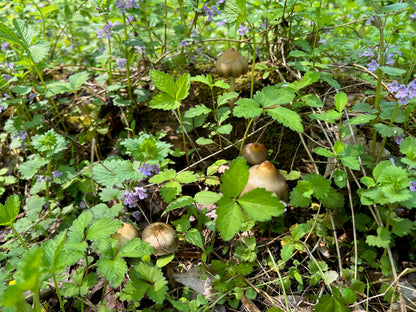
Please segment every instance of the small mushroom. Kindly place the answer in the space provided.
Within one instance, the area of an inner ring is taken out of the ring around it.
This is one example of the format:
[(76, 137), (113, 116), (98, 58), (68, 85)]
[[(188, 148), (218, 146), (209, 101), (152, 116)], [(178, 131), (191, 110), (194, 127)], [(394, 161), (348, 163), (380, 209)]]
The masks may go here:
[(268, 156), (268, 152), (266, 147), (263, 144), (259, 143), (250, 143), (245, 145), (244, 146), (241, 153), (241, 154), (246, 160), (248, 164), (253, 165), (259, 164), (266, 160)]
[(280, 174), (272, 163), (266, 160), (259, 165), (255, 165), (249, 168), (249, 178), (247, 183), (240, 196), (256, 188), (263, 188), (269, 191), (274, 193), (278, 196), (281, 201), (288, 202), (289, 200), (289, 193), (286, 181), (284, 177)]
[(248, 72), (248, 63), (246, 59), (236, 50), (234, 48), (230, 48), (230, 49), (223, 53), (218, 59), (215, 65), (217, 73), (226, 78), (230, 77), (230, 91), (233, 92), (235, 91), (235, 78), (236, 78)]
[(160, 222), (156, 222), (149, 225), (143, 230), (142, 235), (142, 240), (149, 243), (155, 250), (157, 255), (164, 255), (174, 253), (178, 245), (178, 240), (176, 234), (174, 230), (170, 225)]
[(128, 223), (123, 223), (123, 227), (118, 229), (116, 233), (110, 235), (111, 238), (118, 240), (117, 245), (117, 250), (118, 250), (128, 241), (134, 238), (135, 238), (139, 237), (139, 233), (137, 229), (132, 225)]

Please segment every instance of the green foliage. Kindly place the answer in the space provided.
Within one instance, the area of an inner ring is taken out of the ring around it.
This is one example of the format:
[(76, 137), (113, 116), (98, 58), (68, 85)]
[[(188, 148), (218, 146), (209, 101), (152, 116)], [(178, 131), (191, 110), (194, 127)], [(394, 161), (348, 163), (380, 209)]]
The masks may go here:
[(20, 201), (17, 195), (13, 195), (9, 197), (8, 197), (4, 205), (0, 203), (0, 225), (3, 226), (7, 226), (13, 224), (20, 210)]

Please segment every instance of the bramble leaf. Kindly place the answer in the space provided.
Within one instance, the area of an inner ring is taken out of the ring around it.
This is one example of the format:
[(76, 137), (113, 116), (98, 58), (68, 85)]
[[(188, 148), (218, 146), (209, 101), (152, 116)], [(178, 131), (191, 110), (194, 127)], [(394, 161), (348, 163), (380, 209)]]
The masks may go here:
[(266, 110), (267, 114), (269, 115), (274, 119), (281, 123), (285, 126), (291, 129), (300, 133), (303, 133), (304, 130), (301, 118), (299, 114), (292, 110), (288, 109), (284, 107), (278, 107), (268, 110)]
[(188, 96), (190, 87), (190, 75), (189, 73), (185, 73), (178, 78), (175, 83), (175, 99), (178, 101), (180, 101), (184, 99)]
[(0, 226), (8, 226), (12, 224), (15, 220), (20, 210), (20, 201), (17, 195), (15, 194), (7, 198), (7, 199), (4, 205), (0, 204)]
[(110, 286), (114, 288), (120, 286), (124, 279), (127, 271), (127, 266), (125, 261), (121, 258), (112, 259), (106, 258), (100, 258), (97, 262), (97, 271), (108, 281)]
[(242, 191), (247, 183), (249, 175), (248, 166), (245, 159), (242, 157), (238, 157), (233, 161), (229, 167), (229, 169), (225, 171), (221, 178), (221, 191), (225, 196), (234, 198), (240, 195)]
[(237, 117), (242, 117), (247, 119), (252, 118), (254, 118), (260, 116), (263, 110), (260, 106), (255, 100), (251, 99), (243, 98), (244, 99), (240, 99), (235, 103), (236, 105), (233, 111), (233, 115)]
[(122, 223), (119, 220), (108, 217), (104, 218), (102, 218), (93, 223), (88, 229), (86, 235), (86, 239), (93, 241), (100, 239), (109, 237), (112, 233), (116, 232), (117, 229), (121, 227)]
[(237, 201), (247, 213), (251, 218), (257, 221), (265, 221), (269, 220), (274, 216), (278, 216), (283, 213), (285, 208), (284, 204), (280, 201), (278, 197), (272, 195), (272, 193), (262, 188), (258, 188), (250, 191), (241, 196)]
[(220, 233), (222, 238), (226, 241), (232, 239), (234, 235), (238, 233), (242, 225), (243, 216), (242, 215), (241, 209), (238, 204), (231, 199), (227, 197), (223, 197), (217, 202), (218, 206), (216, 211), (217, 215), (216, 224), (217, 222), (217, 227)]
[(152, 81), (157, 88), (164, 92), (168, 95), (174, 100), (175, 100), (175, 84), (174, 80), (170, 75), (160, 71), (156, 70), (151, 70), (149, 74), (152, 80)]

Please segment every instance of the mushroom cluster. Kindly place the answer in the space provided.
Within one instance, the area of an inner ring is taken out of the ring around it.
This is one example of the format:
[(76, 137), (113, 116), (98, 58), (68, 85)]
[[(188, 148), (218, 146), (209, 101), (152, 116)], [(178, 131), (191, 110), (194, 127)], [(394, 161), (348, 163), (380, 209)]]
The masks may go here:
[(132, 225), (128, 223), (123, 223), (123, 227), (118, 229), (116, 233), (110, 235), (110, 237), (117, 240), (117, 250), (121, 250), (119, 249), (128, 241), (134, 238), (135, 238), (139, 237), (139, 233), (137, 229)]
[(282, 174), (279, 173), (275, 167), (271, 162), (266, 160), (261, 163), (261, 164), (250, 167), (249, 172), (249, 178), (247, 183), (240, 196), (256, 188), (263, 188), (269, 191), (274, 193), (278, 196), (281, 201), (288, 202), (289, 200), (289, 193), (286, 181)]
[(246, 160), (248, 164), (253, 165), (259, 164), (266, 160), (268, 156), (268, 152), (266, 147), (263, 144), (259, 143), (250, 143), (245, 145), (244, 146), (241, 153), (241, 154)]

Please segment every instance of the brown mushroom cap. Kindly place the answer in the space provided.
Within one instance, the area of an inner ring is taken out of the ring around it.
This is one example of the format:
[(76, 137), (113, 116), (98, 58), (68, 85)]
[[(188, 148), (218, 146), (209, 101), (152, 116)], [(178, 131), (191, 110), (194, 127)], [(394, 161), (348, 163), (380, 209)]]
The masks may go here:
[(239, 77), (243, 74), (247, 73), (248, 69), (248, 63), (246, 59), (236, 50), (231, 48), (223, 53), (218, 59), (215, 65), (217, 72), (223, 77), (227, 78), (231, 76), (235, 78)]
[(276, 194), (281, 201), (288, 202), (289, 198), (289, 194), (287, 184), (285, 179), (277, 170), (273, 164), (266, 160), (259, 165), (255, 165), (249, 168), (249, 178), (247, 183), (240, 196), (256, 188), (263, 188), (267, 190)]
[(246, 159), (247, 163), (251, 165), (259, 164), (266, 160), (268, 156), (268, 152), (266, 147), (263, 144), (259, 143), (249, 143), (244, 146), (242, 150), (241, 155), (242, 156)]
[(128, 241), (134, 238), (135, 238), (139, 237), (139, 233), (137, 229), (132, 225), (128, 223), (123, 223), (123, 227), (118, 229), (116, 233), (110, 235), (111, 238), (118, 240), (117, 246), (117, 250), (118, 250)]
[(142, 235), (142, 240), (149, 243), (155, 250), (157, 255), (162, 255), (174, 253), (178, 245), (178, 240), (176, 234), (174, 230), (170, 225), (160, 222), (156, 222), (149, 225), (143, 230)]

